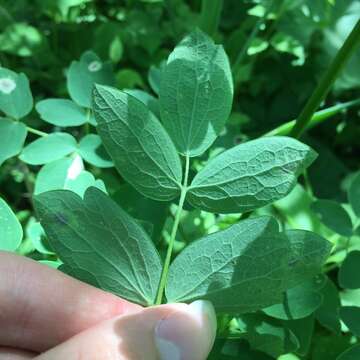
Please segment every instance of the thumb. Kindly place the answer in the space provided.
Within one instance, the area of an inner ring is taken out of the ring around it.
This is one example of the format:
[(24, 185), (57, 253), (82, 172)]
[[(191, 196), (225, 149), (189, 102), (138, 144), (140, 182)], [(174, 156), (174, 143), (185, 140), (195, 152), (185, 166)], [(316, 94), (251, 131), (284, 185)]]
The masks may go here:
[(132, 314), (125, 315), (108, 320), (77, 335), (65, 342), (37, 357), (36, 360), (71, 360), (76, 359), (101, 360), (205, 360), (211, 350), (216, 334), (216, 316), (211, 302), (199, 300), (188, 305), (184, 304), (171, 304), (151, 307)]

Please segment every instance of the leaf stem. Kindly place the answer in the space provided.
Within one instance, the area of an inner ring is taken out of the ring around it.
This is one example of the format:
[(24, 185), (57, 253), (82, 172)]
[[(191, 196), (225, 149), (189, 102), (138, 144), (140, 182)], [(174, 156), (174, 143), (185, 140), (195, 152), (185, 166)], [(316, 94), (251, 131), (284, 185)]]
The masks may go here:
[(202, 0), (201, 14), (200, 19), (200, 25), (199, 23), (200, 28), (210, 36), (214, 36), (218, 28), (219, 23), (223, 6), (223, 0)]
[(190, 159), (188, 155), (186, 155), (185, 162), (185, 168), (183, 184), (178, 205), (171, 233), (169, 242), (166, 256), (163, 269), (161, 276), (155, 304), (159, 306), (162, 302), (167, 279), (168, 272), (171, 260), (173, 249), (178, 228), (180, 221), (182, 211), (188, 188), (187, 189), (188, 180)]
[(26, 126), (27, 131), (31, 133), (35, 134), (39, 136), (44, 137), (48, 135), (47, 133), (41, 131), (28, 126)]
[(290, 134), (292, 136), (296, 138), (300, 137), (310, 121), (313, 115), (323, 101), (340, 72), (355, 50), (360, 41), (360, 20), (358, 20), (351, 32), (338, 52), (317, 86), (313, 93), (300, 114)]
[[(344, 110), (360, 105), (360, 97), (359, 99), (353, 100), (348, 102), (337, 104), (328, 108), (319, 111), (313, 114), (310, 120), (307, 124), (304, 130), (310, 129), (314, 127), (335, 115)], [(265, 134), (262, 136), (271, 136), (288, 135), (294, 127), (296, 120), (292, 120), (285, 123)]]

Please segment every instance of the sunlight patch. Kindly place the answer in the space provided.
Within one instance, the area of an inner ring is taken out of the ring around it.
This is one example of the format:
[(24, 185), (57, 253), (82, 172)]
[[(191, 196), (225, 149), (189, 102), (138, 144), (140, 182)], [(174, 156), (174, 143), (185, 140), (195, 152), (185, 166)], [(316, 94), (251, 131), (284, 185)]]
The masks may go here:
[(9, 78), (1, 78), (0, 81), (0, 91), (5, 94), (10, 94), (16, 87), (16, 83), (13, 79)]
[(92, 61), (88, 66), (88, 70), (91, 72), (95, 72), (99, 71), (102, 67), (102, 66), (101, 62), (97, 61)]

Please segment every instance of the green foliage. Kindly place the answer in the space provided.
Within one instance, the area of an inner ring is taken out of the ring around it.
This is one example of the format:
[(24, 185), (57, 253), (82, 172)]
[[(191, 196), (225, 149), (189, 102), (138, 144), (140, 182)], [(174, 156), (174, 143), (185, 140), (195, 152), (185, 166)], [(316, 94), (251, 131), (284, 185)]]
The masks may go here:
[(60, 159), (76, 150), (76, 146), (77, 146), (75, 138), (69, 134), (60, 132), (47, 135), (44, 137), (40, 138), (29, 144), (23, 149), (19, 157), (23, 161), (28, 164), (35, 165), (39, 165), (49, 163), (56, 160)]
[(161, 116), (164, 125), (180, 153), (189, 156), (199, 156), (212, 144), (223, 128), (230, 113), (232, 103), (233, 87), (231, 72), (227, 57), (222, 47), (214, 44), (214, 42), (198, 29), (183, 39), (170, 55), (161, 75), (161, 85), (159, 93)]
[(309, 147), (291, 138), (281, 137), (265, 137), (239, 145), (221, 154), (207, 164), (204, 169), (197, 174), (190, 185), (189, 200), (192, 205), (207, 211), (225, 213), (250, 211), (273, 202), (287, 195), (295, 186), (297, 176), (307, 167), (311, 164), (316, 157), (316, 153)]
[(101, 191), (91, 187), (86, 193), (83, 200), (72, 192), (64, 190), (59, 190), (41, 194), (34, 198), (36, 208), (40, 221), (49, 237), (50, 244), (60, 257), (64, 264), (70, 268), (73, 276), (79, 272), (89, 274), (97, 286), (142, 305), (150, 305), (154, 303), (161, 270), (161, 261), (155, 249), (145, 231), (119, 207)]
[(17, 249), (21, 242), (23, 235), (23, 231), (21, 225), (18, 220), (16, 216), (11, 209), (4, 200), (0, 197), (0, 235), (1, 241), (0, 246), (0, 250), (13, 251)]
[[(359, 269), (360, 260), (359, 89), (359, 48), (348, 62), (329, 67), (350, 33), (355, 34), (347, 53), (354, 50), (360, 27), (352, 31), (360, 10), (357, 0), (271, 1), (242, 0), (212, 1), (184, 0), (102, 1), (80, 0), (4, 1), (0, 6), (0, 249), (15, 252), (144, 306), (176, 301), (212, 300), (218, 312), (218, 335), (209, 359), (287, 360), (358, 359), (360, 294)], [(288, 137), (315, 88), (323, 103), (306, 114), (310, 121), (301, 125), (302, 140)], [(328, 96), (317, 85), (324, 73), (330, 79), (339, 74)]]
[(133, 185), (138, 191), (146, 196), (156, 200), (171, 200), (179, 194), (181, 178), (181, 163), (171, 140), (156, 117), (138, 100), (134, 97), (118, 90), (97, 85), (94, 92), (94, 110), (98, 125), (97, 130), (117, 169), (123, 177)]
[(17, 74), (10, 70), (0, 67), (0, 110), (8, 116), (17, 120), (27, 115), (31, 111), (33, 104), (33, 100), (29, 84), (28, 78), (23, 74)]
[(20, 153), (24, 144), (27, 133), (26, 126), (22, 123), (17, 123), (13, 121), (9, 120), (5, 118), (0, 118), (0, 132), (1, 136), (0, 149), (0, 167), (4, 161)]
[(36, 109), (39, 114), (41, 119), (51, 124), (56, 125), (62, 127), (79, 126), (85, 124), (87, 121), (87, 116), (86, 111), (75, 103), (70, 100), (66, 99), (48, 99), (40, 101), (36, 105)]
[[(273, 218), (261, 217), (242, 221), (223, 231), (212, 234), (195, 242), (184, 250), (174, 261), (170, 268), (168, 284), (166, 292), (169, 301), (191, 301), (202, 298), (209, 299), (220, 312), (243, 313), (254, 311), (281, 301), (284, 291), (298, 284), (319, 272), (319, 265), (328, 257), (329, 247), (327, 241), (311, 233), (298, 230), (279, 233), (278, 225)], [(313, 258), (308, 257), (311, 252)]]

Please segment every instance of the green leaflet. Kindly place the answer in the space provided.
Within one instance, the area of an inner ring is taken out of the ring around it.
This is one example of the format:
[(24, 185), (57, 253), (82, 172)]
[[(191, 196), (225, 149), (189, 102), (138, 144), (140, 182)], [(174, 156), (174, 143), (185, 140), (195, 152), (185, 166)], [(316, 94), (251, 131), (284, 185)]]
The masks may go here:
[(93, 51), (87, 51), (81, 55), (80, 61), (73, 61), (71, 64), (67, 74), (67, 88), (72, 99), (79, 105), (83, 107), (90, 108), (91, 106), (91, 96), (92, 90), (95, 84), (113, 85), (115, 82), (111, 64), (106, 62), (102, 62), (100, 58)]
[(169, 302), (190, 301), (197, 299), (207, 299), (213, 302), (218, 311), (230, 313), (243, 313), (253, 311), (281, 302), (284, 291), (298, 285), (302, 282), (318, 273), (330, 250), (330, 243), (314, 233), (301, 230), (293, 230), (279, 233), (277, 223), (273, 218), (265, 216), (242, 221), (223, 231), (209, 235), (189, 245), (174, 261), (170, 267), (166, 295)]
[(284, 297), (283, 302), (279, 304), (275, 304), (262, 310), (264, 313), (272, 317), (285, 320), (295, 320), (304, 318), (310, 315), (318, 308), (319, 308), (322, 302), (322, 296), (320, 293), (315, 280), (311, 279), (297, 286), (286, 291), (283, 296)]
[(43, 166), (38, 173), (36, 178), (34, 191), (34, 195), (36, 195), (47, 191), (54, 190), (66, 189), (67, 182), (72, 179), (76, 179), (79, 175), (84, 169), (83, 161), (79, 155), (74, 158), (68, 157), (57, 160), (49, 163)]
[(117, 169), (124, 178), (142, 194), (152, 199), (164, 201), (171, 200), (179, 195), (182, 172), (180, 160), (172, 141), (156, 117), (146, 108), (144, 104), (134, 97), (124, 92), (106, 86), (96, 86), (94, 92), (94, 109), (98, 132), (108, 153), (111, 157)]
[(360, 251), (351, 251), (346, 257), (341, 266), (338, 275), (338, 280), (339, 284), (342, 288), (351, 289), (356, 289), (360, 288), (360, 279), (359, 275), (360, 267)]
[(322, 288), (321, 292), (323, 296), (323, 301), (321, 306), (316, 310), (315, 314), (316, 318), (323, 326), (331, 331), (335, 332), (336, 334), (340, 334), (341, 328), (340, 320), (339, 315), (340, 303), (339, 292), (335, 284), (329, 279), (327, 279), (326, 285)]
[(104, 168), (113, 167), (113, 163), (106, 152), (102, 144), (101, 138), (95, 134), (88, 134), (81, 139), (79, 143), (79, 149), (78, 151), (82, 158), (90, 164), (100, 168)]
[(222, 46), (214, 44), (212, 40), (200, 30), (196, 30), (184, 38), (176, 47), (169, 57), (161, 75), (161, 82), (159, 95), (160, 103), (161, 118), (164, 125), (175, 144), (179, 152), (193, 157), (200, 155), (212, 144), (223, 128), (231, 110), (233, 94), (233, 82), (229, 62)]
[(340, 315), (341, 319), (345, 324), (347, 327), (355, 336), (359, 337), (360, 335), (360, 307), (352, 306), (345, 306), (340, 308)]
[(86, 110), (78, 105), (72, 101), (67, 99), (46, 99), (38, 102), (35, 106), (36, 110), (40, 115), (41, 119), (51, 124), (62, 127), (80, 126), (87, 122), (87, 115)]
[(0, 132), (1, 136), (0, 147), (0, 167), (3, 162), (12, 157), (16, 155), (21, 151), (24, 144), (27, 133), (26, 127), (23, 123), (17, 122), (4, 118), (0, 118)]
[(334, 201), (330, 200), (316, 200), (311, 206), (312, 210), (316, 213), (322, 222), (322, 223), (335, 232), (346, 237), (351, 236), (353, 232), (352, 227), (352, 223), (351, 219), (349, 215), (343, 207), (338, 203)]
[(76, 141), (74, 137), (66, 133), (59, 133), (53, 133), (40, 138), (27, 145), (23, 150), (19, 157), (23, 162), (33, 165), (39, 165), (49, 163), (56, 160), (60, 159), (65, 156), (77, 150), (77, 146)]
[(348, 198), (354, 212), (359, 218), (360, 216), (360, 173), (359, 173), (353, 178), (348, 191)]
[(0, 111), (4, 112), (8, 116), (17, 120), (27, 115), (31, 110), (33, 106), (33, 99), (29, 85), (28, 77), (22, 73), (18, 74), (12, 71), (5, 68), (0, 67)]
[(23, 231), (21, 225), (18, 220), (16, 216), (11, 209), (4, 200), (0, 196), (0, 250), (11, 251), (15, 251), (21, 243), (23, 236)]
[(42, 225), (49, 239), (50, 245), (56, 252), (65, 265), (73, 270), (73, 275), (82, 278), (84, 273), (89, 274), (103, 290), (109, 291), (131, 301), (144, 305), (150, 305), (154, 303), (161, 272), (161, 263), (160, 258), (154, 246), (146, 233), (140, 226), (103, 192), (95, 188), (89, 188), (86, 192), (83, 200), (71, 191), (61, 190), (47, 192), (39, 195), (34, 198), (35, 207)]
[(189, 189), (188, 200), (192, 205), (206, 211), (223, 213), (242, 212), (253, 210), (273, 202), (287, 195), (295, 187), (297, 176), (313, 162), (317, 154), (308, 146), (292, 138), (286, 137), (266, 137), (244, 143), (224, 152), (209, 162), (194, 178)]

